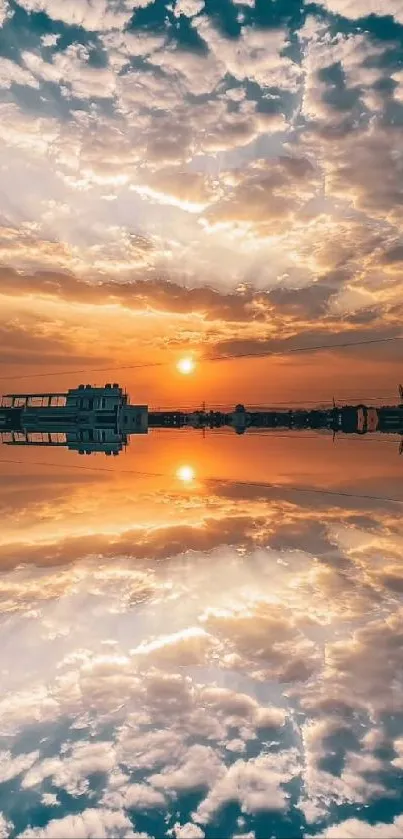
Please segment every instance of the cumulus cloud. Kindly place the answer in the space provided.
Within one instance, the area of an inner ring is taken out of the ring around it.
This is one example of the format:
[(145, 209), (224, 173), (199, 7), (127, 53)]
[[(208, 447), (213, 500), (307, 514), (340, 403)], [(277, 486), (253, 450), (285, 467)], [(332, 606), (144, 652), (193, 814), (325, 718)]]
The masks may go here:
[(101, 0), (95, 5), (89, 0), (21, 0), (20, 5), (28, 12), (44, 12), (53, 20), (62, 22), (70, 26), (80, 26), (90, 31), (102, 31), (124, 27), (129, 21), (135, 8), (145, 8), (152, 0)]
[(22, 59), (32, 78), (62, 85), (62, 91), (65, 95), (88, 99), (113, 97), (115, 90), (115, 75), (110, 69), (93, 67), (88, 64), (89, 52), (82, 45), (72, 44), (65, 51), (56, 53), (50, 61), (46, 61), (38, 54), (27, 52), (22, 52)]
[(345, 639), (329, 645), (323, 689), (325, 693), (332, 694), (349, 705), (354, 701), (355, 706), (365, 708), (377, 715), (383, 712), (397, 710), (399, 700), (400, 684), (396, 677), (401, 650), (396, 641), (401, 629), (403, 618), (403, 613), (398, 610), (385, 621), (381, 620), (370, 621), (361, 629), (357, 629), (349, 640)]
[(203, 839), (205, 834), (201, 827), (192, 822), (188, 822), (184, 824), (176, 823), (173, 827), (168, 833), (176, 838), (174, 839)]
[(249, 674), (260, 680), (275, 678), (282, 682), (304, 681), (309, 678), (318, 663), (315, 645), (304, 636), (295, 625), (292, 617), (283, 609), (268, 601), (258, 600), (244, 604), (243, 610), (207, 610), (203, 618), (205, 627), (223, 641), (228, 655), (223, 660), (224, 667), (226, 660), (231, 669), (247, 669)]
[[(172, 761), (177, 762), (179, 758), (183, 756), (183, 738), (178, 732), (161, 729), (145, 732), (132, 729), (129, 725), (122, 728), (117, 741), (117, 751), (120, 762), (131, 768), (138, 767), (150, 770), (162, 765), (169, 765)], [(179, 679), (179, 689), (182, 683)]]
[(402, 836), (403, 826), (403, 816), (397, 816), (392, 823), (383, 823), (379, 822), (372, 824), (356, 818), (348, 819), (335, 825), (330, 826), (324, 832), (315, 835), (320, 839), (397, 839)]
[(207, 788), (214, 784), (215, 780), (224, 774), (224, 765), (215, 751), (210, 747), (197, 744), (188, 749), (181, 764), (175, 769), (166, 769), (158, 774), (151, 775), (149, 779), (152, 785), (165, 791), (181, 793), (199, 789)]
[(23, 67), (8, 59), (1, 56), (0, 61), (0, 88), (8, 89), (13, 85), (18, 85), (32, 87), (39, 87), (39, 83), (31, 72)]
[[(134, 833), (131, 820), (123, 813), (101, 808), (88, 808), (77, 814), (68, 815), (60, 819), (52, 819), (44, 828), (34, 827), (29, 827), (19, 834), (19, 839), (108, 839), (111, 835), (119, 839), (136, 839), (142, 835)], [(143, 834), (145, 839), (147, 835)]]
[(303, 158), (284, 157), (276, 160), (256, 160), (240, 173), (231, 173), (230, 179), (236, 184), (232, 191), (210, 211), (210, 218), (215, 222), (243, 222), (254, 226), (254, 230), (262, 235), (267, 235), (276, 231), (283, 221), (287, 222), (301, 207), (315, 195), (320, 179), (319, 174), (308, 160)]
[(260, 729), (268, 728), (277, 729), (283, 727), (286, 719), (286, 712), (281, 708), (269, 706), (262, 706), (249, 695), (235, 692), (225, 688), (211, 687), (206, 687), (202, 690), (201, 698), (208, 708), (212, 708), (224, 717), (227, 725), (238, 726), (250, 724), (253, 728)]
[(225, 71), (240, 81), (247, 79), (256, 83), (262, 87), (276, 87), (295, 90), (300, 68), (283, 52), (288, 42), (288, 32), (282, 28), (270, 29), (259, 29), (255, 27), (242, 27), (240, 40), (226, 38), (217, 30), (206, 16), (195, 19), (194, 24), (200, 36), (206, 43), (217, 61), (224, 63)]
[(352, 20), (363, 18), (373, 15), (382, 17), (387, 16), (393, 16), (397, 22), (403, 23), (403, 11), (399, 0), (318, 0), (318, 5), (320, 5), (333, 14), (338, 14)]
[(112, 770), (115, 764), (115, 757), (111, 742), (97, 742), (95, 743), (79, 743), (72, 747), (71, 752), (61, 757), (50, 758), (39, 761), (26, 772), (22, 781), (22, 788), (27, 789), (39, 785), (47, 778), (51, 778), (53, 786), (66, 790), (70, 795), (81, 795), (88, 787), (87, 777), (94, 773), (107, 773)]
[[(240, 25), (237, 37), (226, 37), (197, 0), (175, 5), (173, 11), (193, 16), (192, 25), (205, 50), (181, 49), (167, 31), (124, 27), (134, 7), (126, 2), (79, 3), (74, 0), (51, 4), (46, 0), (24, 0), (25, 9), (46, 12), (54, 19), (99, 32), (104, 50), (100, 67), (93, 61), (95, 45), (73, 43), (61, 50), (40, 53), (34, 44), (20, 55), (18, 64), (5, 58), (0, 78), (7, 87), (20, 78), (21, 84), (35, 86), (53, 83), (68, 107), (77, 96), (83, 100), (79, 108), (74, 101), (70, 120), (60, 120), (48, 108), (39, 116), (27, 113), (13, 101), (4, 101), (1, 138), (11, 167), (18, 171), (30, 161), (30, 176), (40, 185), (41, 201), (36, 202), (34, 228), (4, 228), (0, 250), (3, 260), (20, 267), (48, 265), (94, 277), (110, 299), (118, 299), (132, 307), (131, 290), (119, 281), (119, 291), (110, 290), (104, 276), (136, 274), (151, 281), (151, 289), (141, 288), (134, 305), (163, 296), (161, 276), (179, 278), (175, 305), (192, 312), (193, 301), (208, 309), (209, 284), (232, 293), (219, 309), (242, 313), (241, 321), (273, 322), (276, 317), (283, 333), (291, 317), (297, 336), (304, 327), (303, 318), (331, 318), (330, 331), (350, 311), (374, 327), (377, 319), (390, 323), (399, 298), (398, 277), (379, 260), (375, 241), (370, 255), (361, 249), (362, 231), (374, 232), (374, 222), (379, 222), (379, 235), (387, 242), (399, 231), (385, 228), (385, 217), (391, 226), (400, 224), (399, 165), (390, 102), (398, 103), (399, 69), (385, 64), (386, 46), (363, 33), (332, 36), (325, 22), (309, 19), (299, 33), (303, 47), (301, 64), (291, 58), (289, 29)], [(133, 242), (127, 209), (133, 203), (145, 225), (155, 229), (154, 215), (168, 206), (175, 212), (165, 214), (164, 233), (147, 251)], [(291, 121), (306, 120), (297, 140), (291, 132), (279, 155), (266, 146), (271, 134), (290, 129), (290, 100), (283, 96), (296, 93), (300, 104)], [(346, 220), (332, 202), (347, 201), (369, 219)], [(337, 251), (350, 240), (350, 256), (337, 260)], [(278, 295), (277, 305), (257, 292), (258, 287)], [(236, 292), (238, 284), (251, 285), (251, 295)], [(50, 51), (55, 43), (42, 40), (41, 46)], [(87, 104), (107, 98), (111, 103)], [(189, 290), (189, 279), (200, 288)], [(216, 266), (226, 264), (225, 276)], [(376, 112), (379, 124), (369, 117)], [(177, 302), (185, 285), (183, 301)], [(122, 226), (112, 223), (122, 217)]]
[(44, 806), (49, 807), (53, 807), (60, 806), (60, 802), (56, 794), (50, 793), (43, 793), (42, 797), (41, 798), (41, 802)]
[(8, 0), (0, 0), (0, 26), (4, 25), (8, 18), (11, 13), (11, 11)]
[(246, 761), (238, 760), (230, 766), (226, 773), (221, 777), (212, 788), (207, 797), (202, 801), (194, 815), (194, 819), (202, 824), (207, 824), (211, 822), (218, 811), (227, 803), (238, 801), (243, 813), (252, 814), (261, 811), (282, 811), (288, 808), (288, 796), (282, 785), (300, 773), (296, 753), (292, 750), (279, 755), (262, 755), (257, 758)]
[[(305, 73), (301, 111), (308, 121), (308, 130), (302, 139), (303, 145), (312, 149), (315, 143), (315, 156), (326, 179), (326, 195), (342, 201), (349, 201), (350, 206), (360, 210), (370, 218), (386, 219), (393, 225), (401, 223), (401, 202), (398, 189), (400, 166), (400, 157), (395, 123), (392, 86), (394, 66), (388, 66), (385, 57), (387, 53), (385, 44), (362, 34), (339, 33), (332, 37), (322, 23), (309, 19), (299, 34), (304, 46), (303, 68)], [(358, 145), (362, 151), (360, 159), (355, 155)], [(344, 8), (354, 10), (354, 3), (347, 3)]]
[(304, 795), (300, 800), (299, 805), (308, 823), (320, 820), (328, 810), (330, 803), (340, 806), (347, 804), (364, 804), (389, 794), (382, 781), (382, 777), (385, 767), (383, 761), (370, 754), (352, 750), (359, 747), (358, 740), (351, 718), (341, 704), (334, 701), (332, 706), (330, 701), (327, 709), (322, 709), (323, 716), (304, 725), (302, 731), (304, 745), (305, 765), (303, 774), (304, 782)]
[(14, 827), (13, 823), (10, 820), (6, 819), (2, 812), (0, 814), (0, 835), (1, 839), (8, 839), (9, 836)]
[(173, 11), (175, 16), (178, 17), (181, 15), (191, 18), (203, 11), (204, 7), (204, 0), (175, 0), (174, 7)]
[(0, 752), (0, 783), (6, 783), (28, 770), (35, 762), (39, 756), (39, 752), (37, 751), (26, 754), (20, 754), (14, 757), (9, 751)]
[(44, 685), (34, 686), (31, 691), (25, 690), (11, 692), (5, 695), (0, 702), (0, 724), (2, 733), (14, 734), (25, 725), (31, 723), (33, 724), (44, 721), (55, 720), (59, 714), (59, 705), (49, 694)]
[(182, 666), (200, 665), (204, 663), (215, 644), (215, 639), (199, 627), (189, 627), (184, 631), (158, 638), (153, 641), (146, 642), (130, 652), (138, 658), (141, 667), (141, 658), (145, 656), (147, 668), (151, 663), (168, 666), (171, 664), (175, 667)]
[[(398, 772), (399, 766), (377, 754), (381, 735), (374, 732), (374, 716), (397, 705), (375, 706), (382, 680), (382, 698), (389, 694), (399, 666), (387, 651), (400, 635), (390, 599), (377, 582), (376, 619), (379, 606), (392, 612), (387, 621), (370, 620), (366, 601), (354, 615), (359, 627), (350, 644), (351, 614), (331, 605), (336, 585), (319, 572), (334, 567), (345, 574), (345, 590), (366, 590), (373, 560), (365, 539), (392, 538), (401, 523), (384, 512), (376, 517), (331, 507), (311, 511), (289, 504), (279, 508), (274, 501), (265, 514), (279, 524), (276, 546), (269, 550), (270, 532), (261, 511), (254, 518), (262, 540), (260, 549), (236, 555), (229, 548), (211, 555), (173, 558), (146, 571), (114, 554), (113, 568), (101, 555), (94, 564), (75, 564), (65, 598), (61, 592), (49, 611), (29, 622), (29, 633), (36, 632), (43, 650), (49, 620), (56, 638), (51, 651), (48, 644), (46, 681), (36, 672), (28, 691), (8, 690), (0, 704), (1, 731), (11, 736), (31, 724), (73, 720), (67, 739), (53, 753), (4, 756), (6, 778), (20, 777), (20, 795), (44, 797), (50, 785), (88, 802), (94, 774), (103, 777), (98, 810), (121, 816), (132, 810), (157, 819), (170, 812), (177, 797), (190, 793), (195, 797), (192, 833), (215, 821), (220, 810), (232, 801), (248, 816), (273, 810), (281, 819), (291, 805), (288, 786), (293, 779), (299, 786), (298, 809), (310, 823), (323, 818), (330, 806), (363, 805), (389, 794), (385, 772)], [(152, 597), (162, 581), (158, 608), (142, 599), (142, 624), (133, 623), (133, 611), (115, 613), (115, 588), (122, 595), (145, 572)], [(208, 634), (219, 644), (213, 657), (208, 648), (196, 659), (180, 646), (183, 638), (204, 638)], [(30, 581), (31, 590), (45, 588), (48, 568), (31, 575), (26, 568), (8, 574), (7, 585)], [(267, 681), (280, 682), (286, 678), (288, 685), (275, 704), (267, 699)], [(372, 650), (373, 665), (361, 695), (359, 685), (368, 669), (366, 646)], [(127, 641), (114, 641), (117, 626), (130, 627)], [(62, 819), (41, 829), (64, 831)], [(70, 620), (79, 602), (82, 621)], [(56, 636), (66, 621), (70, 624), (67, 636)], [(79, 837), (91, 829), (75, 822)], [(105, 835), (119, 835), (120, 828), (108, 826)], [(309, 519), (322, 524), (311, 532), (306, 524)], [(371, 714), (371, 731), (359, 724)], [(169, 657), (154, 658), (155, 653), (169, 648)], [(207, 672), (220, 683), (203, 684)], [(395, 738), (396, 762), (400, 759), (401, 743)], [(222, 686), (241, 679), (242, 689)], [(387, 622), (386, 641), (376, 640)], [(25, 643), (27, 629), (13, 635)], [(305, 550), (298, 550), (298, 533), (303, 537)], [(195, 663), (204, 665), (196, 676), (192, 669)], [(21, 627), (21, 617), (13, 616), (15, 628)], [(373, 653), (379, 647), (382, 666)], [(208, 583), (214, 566), (214, 587)], [(301, 672), (301, 659), (310, 671)], [(224, 567), (225, 586), (219, 585)], [(336, 773), (331, 760), (341, 764)], [(64, 577), (57, 568), (51, 575)], [(301, 713), (294, 715), (295, 700)], [(46, 798), (49, 808), (57, 803)], [(173, 632), (166, 633), (167, 620)]]
[(105, 794), (103, 802), (107, 807), (119, 810), (123, 809), (130, 810), (146, 811), (156, 809), (164, 809), (167, 803), (164, 795), (149, 784), (125, 784), (111, 792)]

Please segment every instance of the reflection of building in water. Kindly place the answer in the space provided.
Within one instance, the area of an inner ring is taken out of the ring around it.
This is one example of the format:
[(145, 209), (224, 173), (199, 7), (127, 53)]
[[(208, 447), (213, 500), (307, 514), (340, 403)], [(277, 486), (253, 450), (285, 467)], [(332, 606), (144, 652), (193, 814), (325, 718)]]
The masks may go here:
[(118, 454), (125, 445), (129, 434), (145, 434), (148, 429), (148, 408), (144, 405), (131, 405), (128, 396), (118, 384), (108, 384), (104, 387), (93, 387), (89, 385), (81, 385), (64, 393), (8, 394), (2, 398), (0, 410), (0, 424), (3, 428), (3, 442), (14, 445), (49, 446), (66, 446), (83, 454), (102, 451), (108, 454)]
[(66, 447), (81, 454), (90, 454), (96, 452), (103, 452), (108, 455), (117, 455), (127, 443), (127, 436), (112, 428), (94, 428), (81, 428), (58, 431), (36, 431), (24, 429), (20, 430), (3, 430), (2, 435), (2, 442), (10, 445), (21, 446), (52, 447)]
[(127, 443), (130, 434), (146, 434), (149, 428), (214, 428), (231, 427), (238, 435), (256, 429), (266, 430), (281, 429), (297, 430), (312, 429), (360, 435), (375, 432), (403, 434), (403, 388), (399, 389), (400, 405), (371, 407), (363, 405), (308, 409), (270, 409), (253, 411), (240, 404), (230, 411), (149, 411), (147, 405), (131, 405), (127, 393), (117, 384), (108, 384), (103, 387), (80, 385), (63, 393), (9, 394), (2, 398), (0, 406), (0, 425), (3, 442), (13, 445), (28, 446), (66, 446), (83, 454), (102, 451), (108, 454), (118, 454)]

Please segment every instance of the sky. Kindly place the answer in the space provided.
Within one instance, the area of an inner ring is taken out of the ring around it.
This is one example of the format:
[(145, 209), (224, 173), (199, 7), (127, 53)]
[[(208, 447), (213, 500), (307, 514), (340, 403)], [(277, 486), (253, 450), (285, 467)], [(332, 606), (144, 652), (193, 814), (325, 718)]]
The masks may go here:
[(335, 446), (329, 438), (284, 439), (209, 435), (204, 440), (193, 431), (189, 436), (160, 433), (134, 439), (122, 463), (87, 459), (63, 450), (2, 451), (0, 562), (1, 695), (0, 700), (0, 836), (4, 839), (303, 839), (399, 839), (403, 833), (401, 786), (403, 759), (402, 718), (402, 561), (401, 470), (396, 441), (346, 438)]
[[(85, 0), (0, 0), (0, 305), (1, 390), (47, 389), (57, 381), (64, 388), (78, 383), (75, 371), (88, 370), (85, 381), (119, 380), (138, 401), (158, 402), (258, 400), (322, 399), (395, 395), (401, 375), (402, 341), (396, 340), (336, 349), (335, 344), (399, 337), (402, 328), (403, 86), (403, 15), (399, 0)], [(196, 374), (188, 378), (176, 374), (175, 363), (188, 353), (198, 361)], [(105, 374), (104, 367), (134, 367)], [(332, 349), (307, 352), (307, 348), (325, 345)]]
[[(403, 835), (402, 781), (403, 761), (402, 675), (403, 601), (401, 460), (398, 435), (339, 435), (293, 432), (267, 434), (155, 430), (135, 436), (120, 457), (81, 457), (75, 450), (0, 446), (0, 839), (401, 839)], [(119, 382), (136, 402), (154, 407), (339, 401), (395, 402), (402, 377), (403, 264), (403, 0), (0, 0), (0, 392), (60, 390), (83, 383)], [(176, 363), (193, 358), (194, 372), (183, 376)]]

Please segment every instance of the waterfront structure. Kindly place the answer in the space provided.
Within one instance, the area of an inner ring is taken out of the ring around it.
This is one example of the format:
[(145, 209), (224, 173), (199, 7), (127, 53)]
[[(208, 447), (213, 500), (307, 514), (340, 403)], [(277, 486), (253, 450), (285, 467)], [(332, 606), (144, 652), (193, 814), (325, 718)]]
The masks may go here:
[(103, 387), (96, 387), (82, 384), (63, 393), (4, 394), (0, 404), (0, 426), (3, 442), (14, 445), (66, 446), (83, 454), (89, 454), (101, 450), (107, 454), (117, 454), (127, 444), (128, 436), (132, 434), (145, 434), (148, 430), (148, 407), (144, 405), (131, 405), (127, 393), (117, 384), (107, 384)]
[(259, 429), (268, 431), (275, 429), (302, 430), (306, 429), (360, 435), (373, 432), (403, 434), (403, 387), (399, 387), (400, 403), (390, 406), (343, 405), (330, 408), (250, 410), (238, 403), (233, 411), (180, 411), (149, 411), (147, 405), (131, 405), (128, 395), (117, 383), (101, 387), (82, 384), (65, 392), (55, 392), (3, 395), (0, 404), (0, 428), (2, 443), (19, 446), (65, 446), (82, 454), (97, 452), (116, 455), (126, 446), (131, 434), (145, 434), (152, 428), (231, 428), (238, 434)]

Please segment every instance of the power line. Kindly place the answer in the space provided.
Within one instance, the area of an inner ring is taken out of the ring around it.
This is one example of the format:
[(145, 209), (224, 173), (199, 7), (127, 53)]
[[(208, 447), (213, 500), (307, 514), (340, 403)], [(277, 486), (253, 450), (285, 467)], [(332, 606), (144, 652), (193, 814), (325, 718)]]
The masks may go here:
[[(281, 350), (268, 350), (255, 353), (239, 353), (232, 356), (214, 355), (205, 357), (200, 360), (206, 363), (218, 361), (235, 361), (241, 358), (262, 358), (274, 356), (281, 356), (303, 352), (314, 352), (319, 350), (336, 349), (392, 342), (396, 341), (403, 340), (403, 335), (398, 335), (381, 338), (363, 339), (356, 341), (346, 341), (339, 343), (322, 344), (313, 346), (302, 346)], [(89, 373), (102, 372), (116, 372), (122, 370), (141, 369), (170, 366), (170, 362), (146, 362), (129, 365), (118, 365), (110, 367), (105, 367), (89, 368), (77, 370), (66, 370), (43, 373), (34, 373), (9, 376), (0, 376), (0, 380), (12, 380), (40, 378), (45, 378), (54, 376), (77, 375), (84, 375)]]
[[(384, 439), (384, 437), (388, 437), (393, 435), (398, 437), (400, 433), (388, 432), (382, 433), (382, 438), (375, 436), (376, 432), (371, 433), (373, 436), (361, 435), (349, 435), (342, 432), (336, 434), (334, 438), (331, 432), (321, 434), (319, 433), (315, 434), (305, 433), (304, 429), (299, 428), (290, 433), (275, 432), (269, 428), (256, 430), (252, 427), (247, 427), (245, 434), (241, 435), (243, 439), (252, 439), (258, 437), (264, 437), (265, 439), (278, 438), (284, 438), (301, 443), (304, 439), (309, 439), (317, 441), (327, 442), (331, 440), (353, 443), (358, 443), (387, 444), (396, 446), (399, 440), (393, 439)], [(201, 428), (183, 427), (182, 429), (165, 427), (152, 427), (149, 429), (151, 434), (160, 436), (169, 435), (170, 438), (181, 439), (185, 439), (186, 432), (190, 436), (192, 432), (200, 432), (204, 430), (206, 439), (209, 435), (216, 435), (220, 437), (227, 436), (233, 439), (238, 438), (234, 431), (218, 428)]]
[[(306, 439), (325, 441), (334, 440), (348, 442), (360, 442), (380, 444), (387, 444), (396, 445), (397, 440), (382, 439), (357, 435), (356, 437), (348, 435), (342, 436), (343, 432), (333, 438), (332, 433), (324, 434), (305, 434), (303, 429), (296, 429), (294, 433), (284, 433), (271, 431), (271, 429), (255, 431), (250, 426), (243, 437), (247, 435), (249, 439), (254, 437), (275, 438), (284, 438), (299, 442)], [(235, 437), (234, 432), (226, 431), (222, 431), (219, 429), (207, 429), (210, 431), (216, 432), (221, 436), (228, 436)], [(301, 436), (297, 436), (298, 432)]]
[(75, 375), (84, 375), (88, 373), (101, 372), (112, 372), (122, 370), (136, 369), (156, 367), (164, 366), (167, 364), (159, 361), (154, 363), (142, 363), (130, 365), (123, 365), (111, 367), (95, 368), (89, 368), (78, 370), (69, 370), (54, 372), (31, 374), (26, 374), (10, 376), (0, 376), (0, 380), (32, 379), (33, 378), (45, 378), (54, 376)]
[[(360, 499), (365, 500), (388, 502), (403, 505), (403, 499), (366, 494), (361, 494), (337, 490), (329, 490), (322, 488), (317, 488), (301, 487), (289, 484), (285, 485), (277, 484), (266, 482), (243, 481), (239, 479), (231, 479), (212, 477), (207, 477), (202, 480), (208, 484), (223, 484), (233, 486), (250, 487), (259, 489), (278, 490), (298, 492), (308, 494), (309, 493)], [(28, 461), (13, 459), (1, 459), (0, 463), (20, 465), (33, 465), (54, 468), (60, 470), (60, 464), (48, 462)], [(74, 464), (67, 464), (65, 468), (88, 471), (99, 472), (105, 472), (115, 474), (117, 470), (106, 467), (93, 467)], [(164, 478), (167, 474), (135, 470), (120, 469), (120, 473), (131, 474), (141, 477), (153, 477)]]
[(230, 357), (220, 356), (211, 356), (208, 360), (233, 360), (239, 358), (257, 358), (275, 355), (287, 355), (293, 353), (315, 351), (325, 349), (341, 349), (345, 348), (372, 344), (385, 343), (401, 340), (403, 340), (403, 335), (389, 336), (389, 337), (366, 339), (361, 339), (357, 341), (346, 341), (338, 343), (334, 343), (323, 345), (318, 345), (306, 347), (296, 347), (283, 350), (269, 350), (256, 353), (240, 353)]
[[(325, 398), (318, 398), (315, 400), (289, 400), (289, 403), (284, 402), (270, 403), (246, 403), (248, 412), (253, 412), (254, 409), (263, 409), (267, 411), (289, 409), (289, 405), (298, 406), (316, 405), (320, 410), (320, 406), (333, 406), (333, 399)], [(216, 408), (228, 408), (231, 412), (233, 409), (229, 402), (221, 403), (205, 400), (195, 401), (191, 403), (183, 403), (178, 407), (177, 403), (168, 403), (156, 406), (150, 404), (149, 409), (151, 412), (166, 411), (185, 411), (200, 410), (200, 406), (203, 401), (206, 405), (206, 411), (213, 410)], [(334, 396), (335, 403), (342, 402), (347, 399), (353, 400), (358, 403), (363, 402), (376, 401), (388, 399), (396, 399), (395, 395), (385, 394), (374, 396), (361, 396), (346, 394), (343, 396)]]

